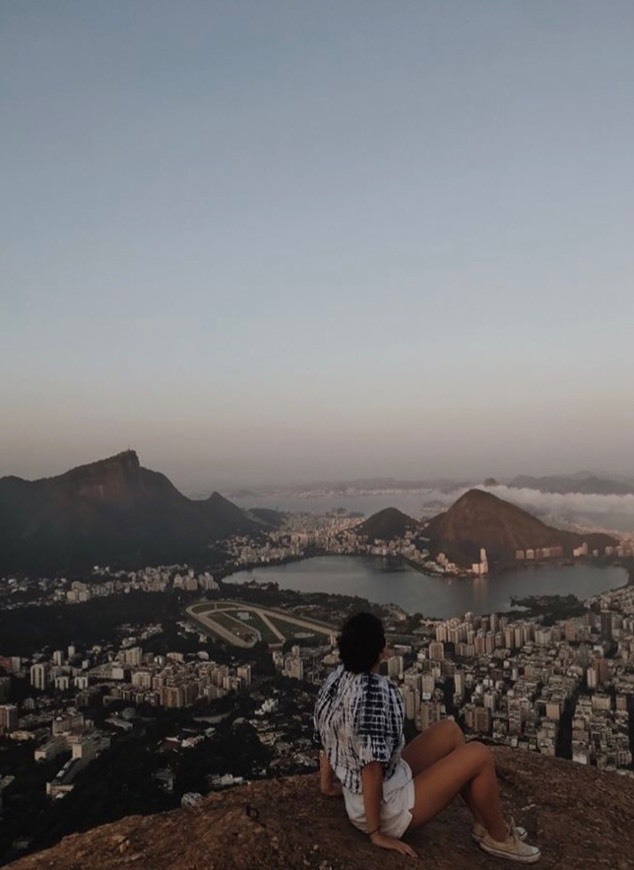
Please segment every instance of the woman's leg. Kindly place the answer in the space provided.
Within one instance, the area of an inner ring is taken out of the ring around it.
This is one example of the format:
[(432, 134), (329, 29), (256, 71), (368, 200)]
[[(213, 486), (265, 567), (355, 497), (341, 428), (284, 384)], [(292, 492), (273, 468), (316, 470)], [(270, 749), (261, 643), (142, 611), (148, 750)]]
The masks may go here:
[[(454, 720), (445, 719), (433, 725), (416, 737), (405, 746), (402, 752), (402, 756), (409, 765), (415, 777), (440, 760), (466, 744), (463, 732)], [(476, 806), (471, 798), (470, 785), (466, 784), (461, 790), (462, 796), (477, 822), (484, 824), (483, 820)]]
[(455, 721), (450, 719), (445, 719), (436, 723), (417, 736), (404, 747), (401, 754), (412, 770), (414, 777), (456, 749), (465, 744), (465, 739), (462, 731)]
[(414, 779), (415, 800), (410, 827), (421, 826), (439, 814), (459, 792), (467, 791), (469, 804), (495, 840), (504, 840), (507, 835), (507, 826), (503, 816), (493, 754), (482, 744), (474, 742), (457, 748), (418, 774)]

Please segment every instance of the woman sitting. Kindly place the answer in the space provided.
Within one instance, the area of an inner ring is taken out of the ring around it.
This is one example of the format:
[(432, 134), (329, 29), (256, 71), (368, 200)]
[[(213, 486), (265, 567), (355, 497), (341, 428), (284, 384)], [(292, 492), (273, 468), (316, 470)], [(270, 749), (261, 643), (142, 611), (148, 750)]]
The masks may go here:
[(322, 792), (331, 795), (343, 793), (347, 813), (352, 824), (368, 835), (373, 845), (416, 857), (416, 852), (400, 839), (406, 831), (423, 825), (437, 815), (460, 793), (474, 817), (473, 838), (484, 851), (492, 855), (524, 863), (534, 863), (540, 859), (540, 850), (523, 842), (526, 832), (503, 817), (493, 755), (483, 744), (476, 742), (465, 743), (462, 731), (453, 720), (442, 720), (404, 746), (403, 727), (404, 717), (402, 697), (392, 682), (379, 674), (380, 661), (387, 656), (385, 636), (381, 621), (369, 613), (360, 613), (345, 622), (338, 641), (342, 664), (327, 678), (318, 695), (315, 710), (315, 726), (322, 745), (320, 771)]

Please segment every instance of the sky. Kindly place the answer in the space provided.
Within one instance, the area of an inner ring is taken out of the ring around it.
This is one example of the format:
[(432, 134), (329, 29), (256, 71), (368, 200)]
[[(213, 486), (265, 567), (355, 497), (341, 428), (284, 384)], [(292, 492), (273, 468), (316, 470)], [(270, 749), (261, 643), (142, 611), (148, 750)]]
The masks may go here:
[(391, 476), (411, 479), (572, 472), (583, 468), (634, 474), (632, 372), (634, 177), (634, 5), (628, 0), (226, 0), (76, 0), (0, 0), (0, 410), (0, 473), (37, 479), (133, 447), (146, 467), (164, 471), (184, 492), (232, 485)]

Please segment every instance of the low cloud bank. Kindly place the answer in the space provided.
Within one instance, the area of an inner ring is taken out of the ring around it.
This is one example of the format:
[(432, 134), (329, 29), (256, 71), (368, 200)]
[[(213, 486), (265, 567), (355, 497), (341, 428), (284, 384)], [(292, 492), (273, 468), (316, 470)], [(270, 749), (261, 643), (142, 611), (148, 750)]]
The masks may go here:
[(618, 495), (610, 495), (571, 493), (546, 493), (536, 490), (525, 488), (514, 488), (500, 485), (493, 487), (477, 487), (486, 490), (499, 497), (530, 511), (543, 513), (598, 514), (626, 514), (634, 517), (634, 494)]
[[(634, 532), (634, 494), (620, 495), (609, 495), (574, 493), (547, 493), (528, 488), (515, 488), (502, 485), (487, 487), (482, 485), (474, 487), (488, 492), (523, 509), (545, 521), (554, 525), (568, 524), (597, 526), (623, 532)], [(468, 488), (460, 488), (452, 491), (429, 490), (422, 496), (424, 513), (428, 516), (435, 512), (439, 512), (450, 507)]]

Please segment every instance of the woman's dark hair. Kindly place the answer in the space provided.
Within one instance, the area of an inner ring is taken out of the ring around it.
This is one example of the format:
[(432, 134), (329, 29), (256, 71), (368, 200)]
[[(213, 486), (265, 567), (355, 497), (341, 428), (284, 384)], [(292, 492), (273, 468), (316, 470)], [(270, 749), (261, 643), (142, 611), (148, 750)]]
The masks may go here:
[(362, 612), (350, 618), (344, 624), (338, 639), (338, 647), (341, 659), (346, 670), (356, 673), (368, 673), (377, 661), (381, 652), (385, 646), (385, 636), (383, 626), (380, 619), (369, 613)]

